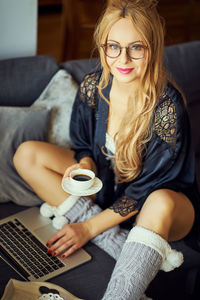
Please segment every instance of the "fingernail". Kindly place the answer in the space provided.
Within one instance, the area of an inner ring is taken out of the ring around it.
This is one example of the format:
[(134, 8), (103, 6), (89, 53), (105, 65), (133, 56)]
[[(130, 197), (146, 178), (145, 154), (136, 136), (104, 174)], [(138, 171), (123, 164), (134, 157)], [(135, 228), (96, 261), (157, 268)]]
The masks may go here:
[(67, 256), (63, 254), (61, 257), (64, 258)]
[(54, 252), (53, 251), (52, 256), (56, 256), (56, 254), (58, 253)]
[(47, 252), (49, 254), (53, 253), (51, 252), (53, 251), (49, 249)]
[(49, 243), (46, 243), (46, 246), (49, 247)]

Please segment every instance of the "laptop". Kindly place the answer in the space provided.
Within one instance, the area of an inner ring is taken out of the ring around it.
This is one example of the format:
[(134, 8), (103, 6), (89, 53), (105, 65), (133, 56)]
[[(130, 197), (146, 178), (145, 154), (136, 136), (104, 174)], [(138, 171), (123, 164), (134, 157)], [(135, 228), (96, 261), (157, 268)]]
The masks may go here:
[(60, 256), (54, 257), (47, 253), (47, 248), (45, 245), (47, 241), (57, 230), (52, 227), (51, 219), (41, 216), (38, 206), (28, 209), (0, 220), (0, 255), (2, 258), (7, 263), (26, 280), (31, 281), (45, 281), (52, 278), (91, 260), (91, 256), (82, 248), (78, 250), (67, 258), (63, 259)]

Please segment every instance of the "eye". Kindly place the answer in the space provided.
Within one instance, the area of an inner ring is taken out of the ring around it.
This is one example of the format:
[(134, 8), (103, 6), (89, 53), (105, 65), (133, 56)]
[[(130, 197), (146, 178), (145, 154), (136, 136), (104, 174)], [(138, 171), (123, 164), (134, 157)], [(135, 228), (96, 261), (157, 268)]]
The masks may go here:
[(108, 49), (111, 50), (119, 50), (120, 49), (119, 45), (115, 44), (107, 44)]
[(144, 46), (140, 44), (134, 44), (130, 46), (130, 50), (139, 51), (143, 50), (144, 48)]

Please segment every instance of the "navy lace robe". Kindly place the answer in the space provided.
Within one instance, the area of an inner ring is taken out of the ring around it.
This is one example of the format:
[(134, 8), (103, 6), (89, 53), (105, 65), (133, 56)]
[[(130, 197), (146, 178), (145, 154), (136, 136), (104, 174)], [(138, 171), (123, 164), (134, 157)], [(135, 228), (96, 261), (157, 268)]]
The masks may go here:
[[(96, 72), (86, 76), (81, 84), (77, 94), (73, 108), (70, 127), (71, 137), (73, 144), (73, 149), (76, 153), (76, 158), (78, 161), (83, 157), (87, 156), (92, 157), (97, 166), (97, 176), (103, 181), (103, 188), (97, 195), (97, 203), (103, 208), (109, 208), (124, 216), (136, 209), (140, 210), (149, 194), (158, 189), (169, 189), (186, 194), (192, 202), (198, 216), (199, 206), (199, 196), (196, 183), (195, 174), (195, 165), (193, 147), (190, 126), (187, 111), (181, 95), (169, 82), (165, 91), (158, 103), (155, 112), (155, 120), (153, 126), (153, 135), (151, 140), (148, 144), (147, 150), (143, 160), (143, 167), (142, 171), (138, 177), (132, 181), (128, 183), (115, 184), (115, 177), (110, 160), (103, 154), (102, 149), (106, 150), (105, 147), (105, 139), (109, 106), (105, 100), (98, 94), (97, 86), (102, 72)], [(104, 89), (104, 95), (108, 100), (112, 82)]]

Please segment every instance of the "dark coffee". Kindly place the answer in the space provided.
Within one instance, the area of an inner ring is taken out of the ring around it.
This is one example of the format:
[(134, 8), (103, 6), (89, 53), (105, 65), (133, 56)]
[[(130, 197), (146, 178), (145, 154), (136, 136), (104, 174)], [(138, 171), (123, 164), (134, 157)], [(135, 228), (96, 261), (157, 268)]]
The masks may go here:
[(91, 177), (87, 175), (83, 174), (79, 174), (75, 175), (72, 177), (74, 180), (81, 181), (87, 181), (91, 179)]

